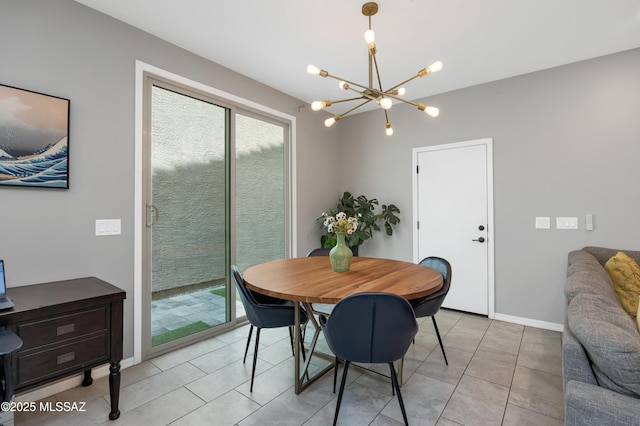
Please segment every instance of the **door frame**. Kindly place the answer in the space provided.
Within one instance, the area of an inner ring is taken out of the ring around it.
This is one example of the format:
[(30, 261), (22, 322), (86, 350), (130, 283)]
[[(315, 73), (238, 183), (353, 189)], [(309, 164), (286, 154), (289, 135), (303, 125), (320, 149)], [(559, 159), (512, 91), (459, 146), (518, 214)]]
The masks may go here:
[(413, 261), (416, 263), (420, 262), (418, 250), (419, 239), (418, 232), (418, 175), (417, 171), (418, 163), (418, 154), (426, 152), (447, 149), (466, 148), (481, 145), (485, 146), (486, 150), (487, 201), (487, 289), (488, 293), (487, 297), (488, 303), (487, 310), (489, 319), (495, 319), (495, 285), (494, 252), (495, 248), (494, 241), (494, 218), (493, 173), (493, 138), (479, 139), (453, 143), (449, 143), (413, 148), (412, 153), (412, 177), (413, 231)]
[[(285, 154), (288, 161), (289, 172), (287, 177), (288, 199), (286, 216), (290, 222), (286, 235), (288, 247), (287, 258), (297, 251), (297, 193), (296, 178), (297, 174), (296, 159), (296, 117), (232, 94), (192, 80), (138, 60), (135, 60), (135, 111), (134, 160), (135, 164), (134, 177), (134, 210), (133, 214), (134, 228), (134, 260), (133, 329), (134, 365), (142, 362), (143, 350), (142, 344), (143, 308), (143, 230), (145, 226), (142, 219), (144, 217), (143, 200), (144, 170), (143, 166), (144, 126), (144, 82), (146, 74), (152, 74), (198, 90), (219, 98), (234, 105), (238, 108), (244, 108), (264, 113), (289, 122), (289, 148)], [(232, 322), (235, 322), (235, 307), (232, 298)], [(236, 255), (231, 253), (233, 263)], [(232, 235), (234, 231), (234, 223), (232, 223)], [(232, 156), (232, 168), (235, 160)]]

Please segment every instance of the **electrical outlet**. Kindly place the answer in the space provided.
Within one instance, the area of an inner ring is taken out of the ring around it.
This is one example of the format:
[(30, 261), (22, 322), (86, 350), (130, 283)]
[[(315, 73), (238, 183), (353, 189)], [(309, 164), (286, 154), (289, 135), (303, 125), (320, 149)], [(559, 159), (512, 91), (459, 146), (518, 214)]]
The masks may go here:
[(566, 229), (571, 230), (578, 229), (578, 218), (576, 217), (556, 217), (556, 229)]

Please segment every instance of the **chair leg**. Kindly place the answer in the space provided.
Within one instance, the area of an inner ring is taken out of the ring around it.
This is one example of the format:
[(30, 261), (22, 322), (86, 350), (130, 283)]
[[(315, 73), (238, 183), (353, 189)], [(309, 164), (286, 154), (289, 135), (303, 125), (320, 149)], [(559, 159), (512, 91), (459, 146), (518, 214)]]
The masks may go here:
[(446, 356), (444, 348), (436, 321), (435, 316), (430, 317), (432, 318), (433, 323), (437, 336), (439, 342), (444, 358), (446, 365), (448, 365), (448, 361)]
[(408, 421), (399, 385), (398, 380), (393, 363), (389, 363), (390, 368), (390, 372), (392, 380), (392, 384), (396, 391), (404, 421), (405, 425), (408, 426)]
[(333, 425), (335, 426), (336, 425), (340, 407), (346, 382), (347, 374), (350, 363), (350, 361), (345, 360), (344, 370), (343, 373), (340, 387), (338, 397), (334, 419)]
[(339, 364), (339, 360), (337, 356), (336, 356), (334, 360), (334, 368), (333, 387), (333, 393), (337, 392), (336, 391), (337, 375)]
[(246, 359), (252, 335), (253, 329), (253, 324), (252, 326), (251, 324), (246, 346), (245, 351), (243, 362), (244, 364), (246, 361)]
[(254, 380), (258, 352), (259, 342), (260, 333), (261, 329), (257, 326), (256, 339), (254, 353), (254, 357), (253, 362), (251, 379), (250, 392), (252, 392)]
[(289, 326), (291, 327), (288, 327), (290, 340), (291, 345), (292, 355), (293, 356), (295, 357), (294, 345), (293, 332), (294, 327), (293, 326)]
[[(303, 360), (304, 361), (306, 361), (306, 353), (304, 345), (304, 337), (302, 329), (300, 329), (299, 337), (300, 339), (300, 348)], [(295, 357), (295, 352), (294, 355)]]

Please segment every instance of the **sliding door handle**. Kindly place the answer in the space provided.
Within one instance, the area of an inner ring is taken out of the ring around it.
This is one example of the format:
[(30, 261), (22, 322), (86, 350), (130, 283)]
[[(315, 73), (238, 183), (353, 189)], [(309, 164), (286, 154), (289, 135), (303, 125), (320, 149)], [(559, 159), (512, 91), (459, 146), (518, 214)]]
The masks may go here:
[(159, 217), (159, 211), (156, 206), (155, 206), (151, 204), (147, 204), (146, 207), (146, 227), (150, 227), (158, 223)]

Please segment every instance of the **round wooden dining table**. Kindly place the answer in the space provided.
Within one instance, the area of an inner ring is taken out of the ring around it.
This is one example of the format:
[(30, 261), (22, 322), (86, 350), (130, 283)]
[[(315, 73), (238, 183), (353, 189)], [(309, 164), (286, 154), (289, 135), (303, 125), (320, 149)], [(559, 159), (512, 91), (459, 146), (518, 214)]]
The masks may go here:
[[(300, 332), (300, 304), (304, 306), (308, 313), (313, 313), (312, 303), (335, 304), (349, 295), (366, 292), (383, 292), (396, 294), (408, 300), (420, 298), (435, 292), (442, 287), (442, 277), (437, 271), (415, 263), (381, 258), (353, 257), (349, 272), (340, 273), (332, 270), (328, 255), (311, 257), (282, 259), (259, 264), (248, 268), (243, 275), (247, 287), (256, 292), (294, 302), (296, 315), (295, 350), (295, 394), (299, 393), (321, 375), (330, 370), (331, 366), (320, 372), (314, 377), (310, 377), (308, 368), (312, 357), (307, 356), (301, 369)], [(310, 323), (316, 328), (310, 347), (310, 353), (313, 353), (321, 329), (314, 316), (309, 314)]]

